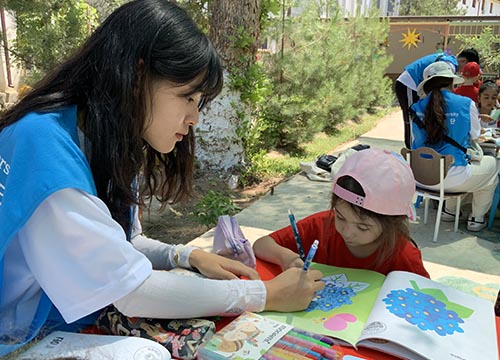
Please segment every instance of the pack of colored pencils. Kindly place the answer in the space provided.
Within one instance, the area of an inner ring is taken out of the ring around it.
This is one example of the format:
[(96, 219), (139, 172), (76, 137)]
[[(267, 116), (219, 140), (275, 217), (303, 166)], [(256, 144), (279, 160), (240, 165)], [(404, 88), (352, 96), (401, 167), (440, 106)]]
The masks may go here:
[(198, 359), (205, 360), (234, 359), (244, 359), (287, 360), (291, 359), (298, 360), (336, 360), (340, 358), (339, 354), (331, 346), (335, 344), (332, 338), (294, 328), (293, 326), (252, 313), (245, 312), (222, 329), (200, 347), (198, 351)]

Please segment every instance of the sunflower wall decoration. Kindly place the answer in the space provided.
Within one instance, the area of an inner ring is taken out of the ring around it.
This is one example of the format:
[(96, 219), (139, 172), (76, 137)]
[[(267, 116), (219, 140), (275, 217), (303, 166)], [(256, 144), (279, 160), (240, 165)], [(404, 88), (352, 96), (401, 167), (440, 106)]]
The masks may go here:
[(417, 33), (415, 27), (412, 32), (408, 27), (407, 32), (408, 33), (402, 33), (403, 39), (398, 41), (403, 43), (402, 47), (404, 48), (406, 45), (409, 51), (413, 45), (416, 48), (418, 48), (418, 43), (421, 42), (420, 35), (420, 33)]

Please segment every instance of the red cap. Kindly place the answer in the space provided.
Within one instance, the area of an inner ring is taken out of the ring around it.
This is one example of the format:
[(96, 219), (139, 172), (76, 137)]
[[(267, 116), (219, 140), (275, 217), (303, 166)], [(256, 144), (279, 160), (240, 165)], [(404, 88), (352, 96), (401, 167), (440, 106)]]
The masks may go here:
[(462, 74), (463, 77), (471, 78), (480, 75), (478, 74), (482, 74), (482, 72), (479, 65), (475, 62), (470, 62), (466, 63), (463, 69)]

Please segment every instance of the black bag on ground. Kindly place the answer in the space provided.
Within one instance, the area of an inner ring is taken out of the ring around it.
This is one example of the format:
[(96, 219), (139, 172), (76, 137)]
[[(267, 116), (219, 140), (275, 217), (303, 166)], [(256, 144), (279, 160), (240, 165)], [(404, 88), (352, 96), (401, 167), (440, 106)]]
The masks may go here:
[(330, 172), (331, 170), (331, 166), (337, 159), (337, 157), (332, 155), (326, 154), (322, 154), (324, 155), (319, 156), (317, 160), (316, 161), (316, 166), (326, 171)]
[(370, 147), (370, 145), (366, 144), (359, 144), (357, 145), (356, 145), (352, 147), (351, 148), (357, 151), (366, 150), (364, 149), (369, 149)]

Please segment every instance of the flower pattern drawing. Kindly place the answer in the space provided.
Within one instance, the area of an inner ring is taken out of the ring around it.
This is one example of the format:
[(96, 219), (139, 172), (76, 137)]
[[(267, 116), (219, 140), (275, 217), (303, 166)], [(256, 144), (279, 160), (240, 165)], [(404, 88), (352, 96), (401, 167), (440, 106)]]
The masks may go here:
[(345, 274), (335, 274), (322, 279), (325, 283), (325, 288), (316, 294), (309, 306), (305, 311), (308, 312), (318, 310), (325, 312), (348, 304), (352, 304), (352, 298), (359, 292), (367, 288), (370, 284), (361, 282), (349, 281), (348, 280)]
[(445, 336), (465, 332), (459, 325), (464, 323), (464, 319), (472, 315), (472, 310), (455, 303), (450, 302), (441, 290), (437, 289), (419, 289), (415, 281), (410, 281), (412, 288), (400, 289), (390, 291), (383, 300), (389, 312), (424, 331), (433, 331), (440, 336)]
[[(335, 274), (322, 279), (325, 283), (325, 288), (316, 294), (309, 306), (305, 311), (308, 312), (315, 311), (328, 312), (333, 309), (339, 308), (353, 303), (352, 299), (361, 291), (367, 288), (370, 284), (361, 282), (349, 281), (345, 274)], [(355, 315), (348, 313), (342, 313), (326, 317), (322, 316), (314, 321), (321, 322), (326, 329), (333, 331), (341, 331), (347, 328), (349, 323), (353, 323), (358, 320)]]

